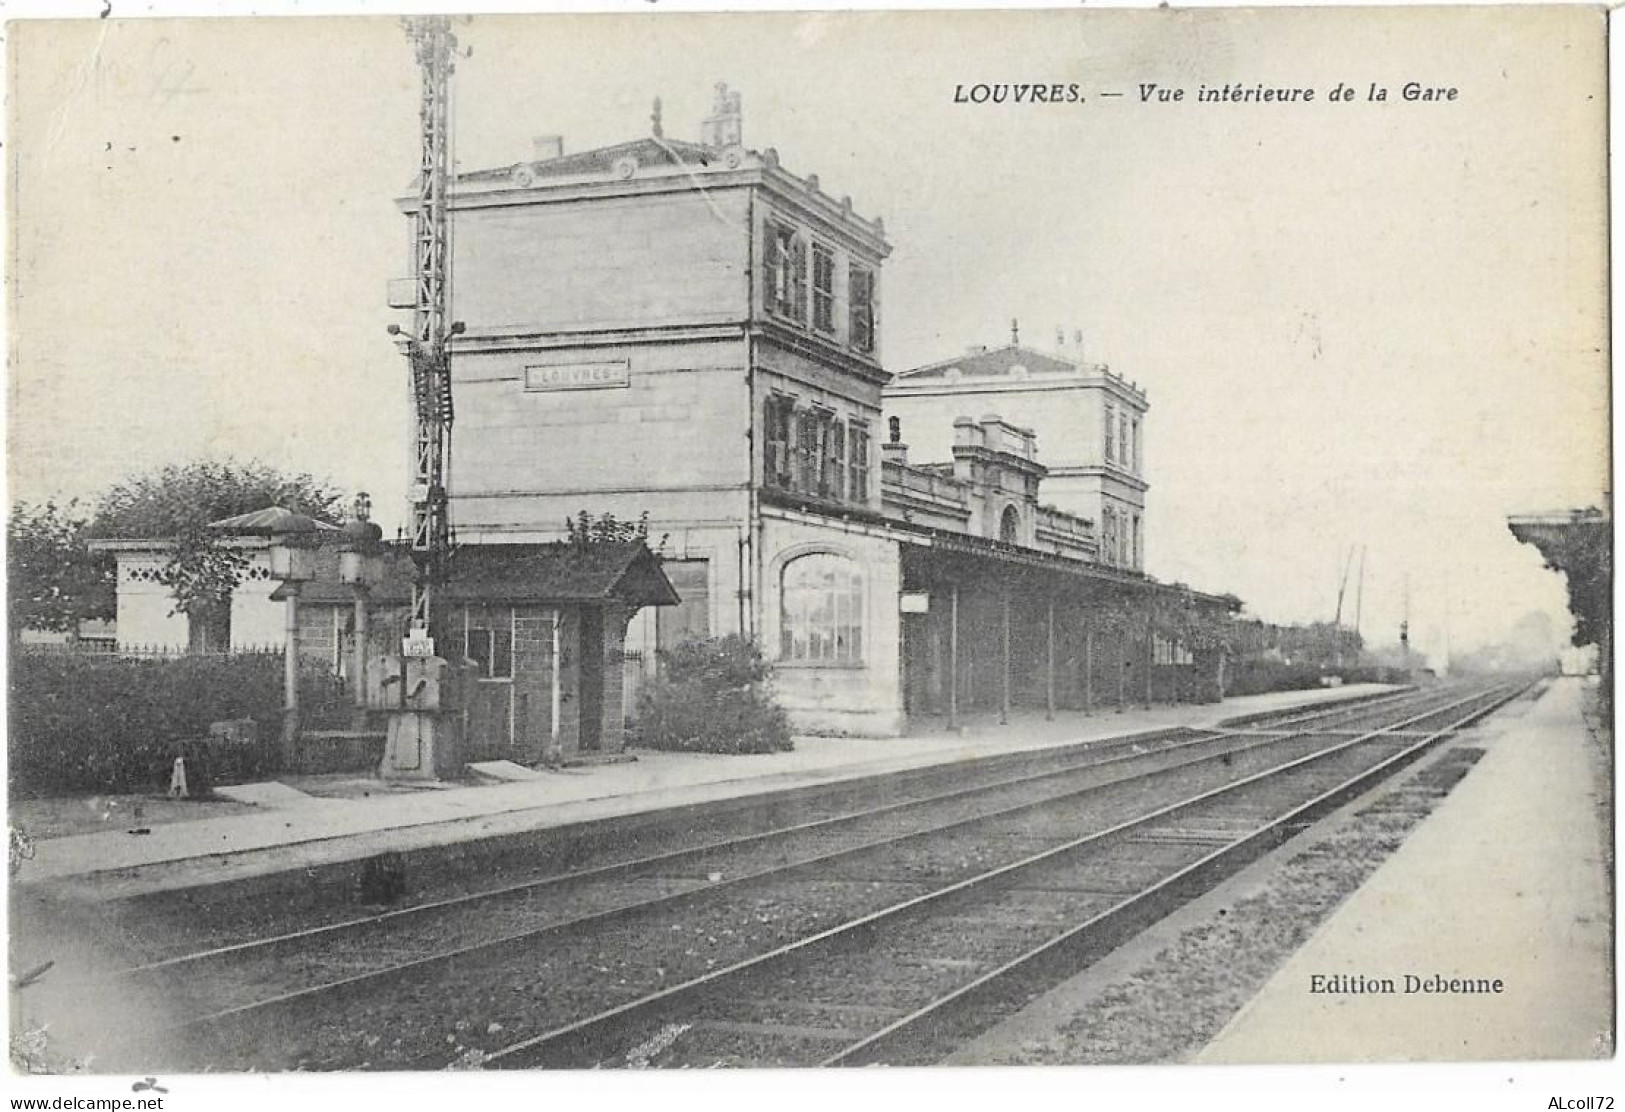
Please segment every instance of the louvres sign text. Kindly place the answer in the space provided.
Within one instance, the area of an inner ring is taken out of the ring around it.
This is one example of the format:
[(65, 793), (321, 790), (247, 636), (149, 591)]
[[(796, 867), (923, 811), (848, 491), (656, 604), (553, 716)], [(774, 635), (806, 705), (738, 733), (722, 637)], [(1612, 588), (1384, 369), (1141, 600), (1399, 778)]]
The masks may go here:
[(626, 387), (630, 385), (629, 362), (625, 360), (600, 362), (534, 365), (525, 367), (524, 386), (527, 391), (548, 391)]

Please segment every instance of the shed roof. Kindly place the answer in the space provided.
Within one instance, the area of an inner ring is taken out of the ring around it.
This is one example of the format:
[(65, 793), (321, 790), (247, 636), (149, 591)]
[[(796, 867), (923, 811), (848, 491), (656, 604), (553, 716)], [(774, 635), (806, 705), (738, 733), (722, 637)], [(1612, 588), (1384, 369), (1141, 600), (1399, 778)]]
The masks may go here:
[(238, 535), (272, 535), (326, 531), (339, 531), (341, 527), (311, 516), (293, 511), (281, 506), (270, 506), (258, 510), (225, 518), (209, 523), (209, 528)]
[[(619, 601), (640, 605), (675, 605), (681, 600), (660, 566), (660, 561), (642, 542), (600, 543), (582, 546), (562, 542), (546, 544), (505, 544), (471, 545), (459, 549), (453, 558), (451, 579), (444, 590), (444, 597), (454, 601), (551, 604)], [(349, 586), (338, 581), (338, 549), (326, 546), (318, 555), (316, 579), (303, 585), (300, 597), (307, 602), (348, 603), (354, 598)], [(372, 589), (371, 596), (375, 602), (409, 601), (414, 568), (408, 551), (392, 546), (384, 555), (384, 580)], [(271, 597), (285, 598), (281, 587)]]

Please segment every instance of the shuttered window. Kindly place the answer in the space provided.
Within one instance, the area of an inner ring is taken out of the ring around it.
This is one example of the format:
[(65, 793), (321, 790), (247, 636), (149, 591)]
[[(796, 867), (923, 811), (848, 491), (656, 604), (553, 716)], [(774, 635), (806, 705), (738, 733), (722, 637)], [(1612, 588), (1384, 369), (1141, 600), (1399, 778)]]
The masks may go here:
[(846, 430), (840, 420), (832, 415), (828, 420), (825, 436), (824, 469), (819, 493), (822, 497), (838, 500), (846, 498)]
[(813, 247), (812, 297), (813, 317), (813, 326), (822, 332), (833, 333), (835, 328), (835, 254), (829, 246), (815, 243)]
[(849, 303), (849, 341), (852, 347), (866, 353), (875, 351), (875, 277), (872, 269), (854, 264), (849, 269), (848, 299)]
[(849, 500), (855, 503), (866, 504), (869, 497), (870, 449), (870, 433), (867, 425), (853, 420), (848, 427), (849, 465)]
[(764, 420), (764, 482), (770, 486), (788, 490), (793, 484), (791, 463), (793, 399), (782, 395), (773, 395), (767, 399)]
[(767, 226), (765, 272), (766, 285), (765, 298), (770, 311), (800, 322), (805, 319), (805, 291), (806, 287), (804, 245), (794, 229), (788, 226), (770, 222)]

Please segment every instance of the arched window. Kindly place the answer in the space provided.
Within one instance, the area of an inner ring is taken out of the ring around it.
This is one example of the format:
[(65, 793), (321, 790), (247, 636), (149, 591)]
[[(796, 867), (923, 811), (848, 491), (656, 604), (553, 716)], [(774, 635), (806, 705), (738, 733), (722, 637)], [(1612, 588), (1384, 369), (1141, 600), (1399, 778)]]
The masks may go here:
[(1004, 542), (1014, 544), (1019, 543), (1020, 537), (1020, 515), (1014, 506), (1006, 506), (1001, 516), (999, 539)]
[(781, 582), (781, 660), (790, 661), (856, 662), (862, 661), (863, 621), (863, 576), (852, 559), (830, 553), (814, 553), (794, 558), (784, 565)]

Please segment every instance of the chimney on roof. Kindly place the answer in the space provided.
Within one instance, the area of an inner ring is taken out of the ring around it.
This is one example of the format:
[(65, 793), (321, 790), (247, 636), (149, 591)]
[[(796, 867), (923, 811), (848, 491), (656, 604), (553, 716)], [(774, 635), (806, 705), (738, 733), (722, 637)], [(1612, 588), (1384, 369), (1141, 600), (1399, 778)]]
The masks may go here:
[(901, 432), (901, 421), (899, 416), (889, 416), (888, 421), (888, 438), (882, 446), (882, 457), (884, 462), (906, 465), (908, 446), (902, 441)]
[(1074, 329), (1069, 339), (1063, 331), (1058, 333), (1058, 351), (1066, 358), (1080, 366), (1084, 364), (1083, 334), (1081, 330)]
[(533, 137), (533, 161), (541, 162), (556, 159), (563, 156), (563, 135), (552, 134)]
[(719, 81), (715, 86), (715, 95), (712, 114), (702, 122), (701, 141), (704, 146), (720, 149), (740, 145), (742, 141), (742, 116), (741, 97), (738, 92), (730, 92), (726, 84)]

